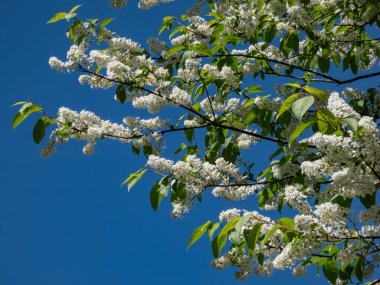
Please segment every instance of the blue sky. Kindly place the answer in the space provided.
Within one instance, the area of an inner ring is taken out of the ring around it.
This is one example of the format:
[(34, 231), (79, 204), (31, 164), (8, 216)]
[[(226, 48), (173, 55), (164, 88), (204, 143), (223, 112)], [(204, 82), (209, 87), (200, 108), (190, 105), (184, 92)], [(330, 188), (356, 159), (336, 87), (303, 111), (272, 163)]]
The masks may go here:
[[(48, 113), (55, 114), (58, 108), (63, 105), (76, 110), (88, 109), (107, 119), (120, 120), (123, 116), (137, 114), (114, 101), (112, 91), (95, 91), (78, 83), (76, 75), (63, 75), (51, 70), (48, 65), (48, 58), (53, 55), (63, 58), (70, 44), (64, 33), (68, 25), (63, 22), (52, 25), (46, 25), (47, 20), (56, 12), (68, 10), (78, 4), (84, 5), (79, 10), (79, 16), (84, 18), (107, 17), (117, 18), (110, 27), (119, 34), (144, 43), (147, 37), (156, 35), (163, 16), (178, 14), (185, 9), (187, 1), (182, 0), (147, 11), (136, 10), (137, 1), (133, 1), (123, 10), (110, 9), (106, 0), (89, 1), (65, 0), (43, 0), (37, 1), (21, 0), (16, 2), (4, 1), (0, 21), (0, 35), (2, 62), (0, 81), (2, 86), (0, 101), (1, 127), (0, 171), (0, 285), (114, 284), (239, 284), (234, 278), (232, 270), (218, 271), (210, 266), (212, 255), (209, 242), (205, 237), (186, 252), (188, 238), (194, 229), (208, 219), (217, 220), (218, 212), (237, 205), (208, 199), (203, 203), (198, 205), (182, 221), (174, 221), (169, 215), (170, 207), (165, 200), (157, 213), (150, 209), (149, 192), (153, 180), (147, 178), (129, 193), (119, 185), (129, 174), (143, 165), (145, 161), (131, 154), (129, 145), (103, 141), (97, 145), (94, 155), (87, 157), (82, 154), (83, 143), (73, 142), (59, 147), (55, 155), (47, 159), (41, 158), (39, 152), (41, 148), (32, 142), (32, 129), (36, 117), (28, 120), (15, 130), (11, 129), (12, 118), (17, 109), (9, 107), (14, 103), (28, 99), (43, 106)], [(314, 271), (306, 278), (294, 280), (289, 272), (277, 273), (269, 279), (252, 277), (244, 284), (279, 284), (327, 284), (323, 277), (317, 278)], [(255, 200), (245, 202), (244, 206), (252, 210), (257, 208)]]

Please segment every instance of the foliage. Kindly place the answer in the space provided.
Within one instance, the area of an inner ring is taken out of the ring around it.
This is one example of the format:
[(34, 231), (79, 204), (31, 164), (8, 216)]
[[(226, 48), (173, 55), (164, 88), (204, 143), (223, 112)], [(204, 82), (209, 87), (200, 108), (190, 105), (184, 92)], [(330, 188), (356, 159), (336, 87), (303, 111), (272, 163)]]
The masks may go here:
[[(208, 220), (194, 231), (188, 244), (189, 248), (207, 232), (214, 256), (213, 265), (220, 270), (228, 266), (237, 267), (236, 278), (245, 280), (253, 271), (259, 275), (269, 275), (275, 270), (292, 269), (295, 276), (303, 276), (306, 267), (314, 264), (333, 285), (368, 280), (378, 265), (380, 229), (379, 223), (380, 209), (375, 197), (380, 184), (380, 146), (378, 124), (380, 112), (380, 94), (377, 85), (360, 91), (359, 82), (379, 76), (378, 66), (380, 53), (379, 38), (373, 37), (380, 29), (380, 5), (378, 1), (335, 0), (325, 1), (303, 0), (210, 0), (200, 1), (179, 18), (170, 15), (164, 18), (159, 34), (168, 38), (167, 42), (148, 38), (149, 51), (130, 39), (117, 36), (107, 28), (112, 19), (79, 20), (75, 12), (80, 6), (75, 7), (68, 13), (58, 12), (48, 23), (65, 19), (70, 22), (67, 34), (72, 43), (65, 62), (53, 56), (49, 61), (51, 67), (61, 72), (80, 72), (79, 81), (92, 87), (115, 90), (115, 99), (129, 108), (143, 109), (150, 113), (160, 113), (160, 117), (145, 119), (128, 117), (120, 124), (104, 120), (89, 111), (77, 112), (61, 107), (56, 118), (46, 114), (40, 106), (24, 101), (13, 122), (13, 129), (32, 113), (42, 113), (34, 128), (33, 137), (37, 144), (41, 142), (48, 127), (53, 124), (57, 125), (43, 151), (43, 156), (50, 156), (57, 144), (73, 139), (87, 141), (83, 151), (87, 155), (92, 153), (98, 139), (110, 139), (131, 143), (133, 153), (148, 158), (145, 167), (130, 175), (124, 182), (129, 190), (145, 175), (150, 174), (159, 176), (150, 193), (152, 209), (157, 210), (163, 198), (168, 197), (173, 207), (172, 216), (179, 219), (206, 195), (230, 200), (244, 200), (256, 195), (261, 212), (236, 209), (222, 211), (217, 221)], [(274, 154), (267, 154), (271, 162), (266, 169), (259, 169), (249, 159), (255, 157), (255, 144), (261, 143), (278, 147)], [(171, 154), (165, 149), (165, 138), (171, 134), (183, 133), (186, 140)], [(272, 95), (265, 95), (257, 82), (279, 79), (289, 80), (287, 84), (278, 85)], [(293, 216), (276, 220), (263, 215), (264, 211), (281, 211), (285, 208), (292, 209)], [(163, 119), (169, 106), (183, 111), (178, 118)], [(138, 5), (144, 9), (165, 1), (141, 0)], [(127, 0), (111, 1), (114, 7), (126, 6)]]

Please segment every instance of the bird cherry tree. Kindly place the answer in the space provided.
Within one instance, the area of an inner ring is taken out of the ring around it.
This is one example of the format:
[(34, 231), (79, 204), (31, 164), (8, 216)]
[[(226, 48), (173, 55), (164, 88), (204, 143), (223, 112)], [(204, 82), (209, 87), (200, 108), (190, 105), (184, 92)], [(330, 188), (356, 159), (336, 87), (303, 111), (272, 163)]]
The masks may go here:
[[(79, 82), (115, 95), (115, 99), (127, 108), (142, 109), (143, 117), (124, 117), (120, 123), (106, 120), (89, 111), (75, 111), (61, 106), (56, 117), (49, 114), (38, 105), (28, 102), (20, 102), (21, 108), (13, 120), (13, 129), (32, 113), (40, 115), (33, 131), (34, 142), (41, 144), (48, 126), (55, 126), (41, 153), (45, 157), (51, 155), (58, 144), (66, 144), (70, 140), (84, 140), (83, 153), (90, 156), (99, 140), (110, 139), (131, 145), (133, 154), (146, 156), (146, 165), (128, 177), (124, 183), (130, 188), (144, 175), (154, 175), (157, 179), (150, 191), (151, 206), (156, 211), (164, 197), (169, 198), (172, 208), (171, 216), (179, 219), (207, 195), (233, 202), (257, 197), (259, 210), (232, 208), (200, 225), (190, 237), (189, 247), (206, 233), (210, 239), (214, 259), (211, 264), (218, 269), (236, 267), (235, 278), (244, 279), (253, 274), (268, 276), (275, 270), (291, 269), (295, 276), (305, 275), (307, 266), (314, 265), (333, 284), (373, 281), (380, 258), (380, 207), (376, 202), (377, 190), (380, 186), (380, 145), (378, 124), (380, 116), (380, 93), (378, 89), (380, 45), (380, 1), (369, 0), (200, 0), (180, 16), (164, 16), (158, 38), (147, 39), (149, 50), (130, 39), (116, 35), (108, 27), (111, 19), (81, 20), (77, 14), (78, 5), (69, 12), (58, 12), (48, 23), (66, 19), (69, 23), (67, 34), (72, 44), (65, 59), (50, 57), (49, 66), (60, 72), (76, 72), (79, 76)], [(268, 166), (260, 169), (254, 164), (255, 146), (262, 143), (275, 153), (268, 153)], [(172, 0), (139, 0), (139, 7), (145, 9)], [(174, 149), (169, 149), (165, 141), (171, 136), (183, 136), (184, 140)], [(271, 218), (273, 211), (281, 212), (286, 208), (292, 215), (278, 219)], [(258, 84), (265, 80), (274, 85), (267, 96)], [(127, 0), (113, 0), (111, 5), (119, 9), (127, 4)], [(170, 108), (175, 108), (178, 118), (171, 115)]]

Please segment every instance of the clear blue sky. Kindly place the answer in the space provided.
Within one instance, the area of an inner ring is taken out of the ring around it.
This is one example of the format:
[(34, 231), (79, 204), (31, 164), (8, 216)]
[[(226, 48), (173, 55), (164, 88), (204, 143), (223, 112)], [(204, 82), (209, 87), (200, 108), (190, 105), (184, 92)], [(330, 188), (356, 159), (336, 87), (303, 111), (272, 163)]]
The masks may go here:
[[(113, 17), (117, 19), (110, 27), (118, 33), (142, 42), (149, 36), (155, 36), (163, 16), (180, 13), (189, 1), (182, 0), (147, 11), (136, 10), (137, 1), (133, 1), (123, 10), (109, 9), (108, 0), (87, 1), (65, 0), (3, 1), (1, 5), (2, 14), (0, 18), (1, 66), (0, 126), (1, 130), (0, 169), (0, 285), (34, 285), (161, 284), (239, 284), (233, 277), (233, 270), (218, 271), (210, 266), (212, 255), (209, 242), (206, 237), (186, 252), (187, 241), (193, 229), (208, 219), (216, 220), (219, 211), (236, 206), (219, 200), (211, 203), (210, 199), (192, 209), (192, 213), (180, 221), (174, 221), (169, 215), (170, 207), (166, 200), (157, 213), (150, 209), (149, 192), (152, 180), (146, 179), (129, 193), (119, 185), (129, 174), (143, 165), (143, 160), (132, 156), (129, 145), (105, 141), (98, 144), (93, 155), (88, 158), (82, 154), (83, 143), (72, 142), (60, 147), (52, 158), (44, 159), (39, 156), (40, 147), (33, 144), (32, 129), (35, 119), (28, 120), (15, 130), (11, 130), (11, 120), (17, 109), (9, 107), (15, 102), (28, 99), (43, 106), (47, 112), (54, 114), (61, 105), (77, 110), (88, 109), (108, 119), (120, 120), (124, 116), (133, 114), (126, 107), (115, 102), (112, 91), (95, 91), (78, 83), (76, 75), (63, 75), (51, 70), (48, 65), (48, 58), (53, 55), (63, 58), (70, 43), (64, 33), (67, 26), (64, 22), (46, 26), (47, 20), (56, 12), (68, 10), (78, 4), (84, 5), (79, 10), (80, 18)], [(327, 284), (323, 277), (317, 278), (314, 271), (307, 278), (294, 280), (289, 272), (278, 273), (268, 279), (252, 277), (244, 284)], [(257, 205), (252, 199), (243, 205), (252, 211)]]

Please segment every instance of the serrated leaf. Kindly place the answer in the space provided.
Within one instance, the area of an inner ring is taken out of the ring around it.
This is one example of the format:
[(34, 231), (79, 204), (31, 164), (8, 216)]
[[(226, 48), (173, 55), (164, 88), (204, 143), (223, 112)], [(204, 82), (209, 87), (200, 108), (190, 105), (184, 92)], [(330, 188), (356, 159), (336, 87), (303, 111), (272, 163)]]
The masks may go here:
[(323, 265), (323, 272), (326, 278), (334, 285), (338, 277), (339, 270), (338, 266), (335, 261), (331, 260), (333, 259), (328, 259)]
[(218, 228), (219, 228), (220, 224), (219, 222), (217, 222), (209, 224), (208, 229), (207, 227), (207, 232), (210, 240), (212, 240), (213, 235)]
[(292, 219), (285, 217), (283, 218), (282, 218), (278, 220), (277, 221), (278, 224), (285, 227), (289, 228), (293, 228), (295, 227), (295, 223)]
[(205, 44), (198, 44), (194, 45), (191, 45), (190, 48), (191, 50), (203, 55), (208, 56), (212, 56), (213, 53), (209, 47)]
[(104, 19), (103, 19), (101, 23), (101, 27), (103, 28), (109, 24), (113, 19), (114, 21), (114, 18), (106, 18)]
[(248, 215), (244, 215), (236, 224), (235, 227), (235, 231), (240, 234), (241, 234), (242, 228), (245, 224), (252, 216), (252, 214), (246, 214)]
[(330, 62), (328, 58), (324, 56), (322, 56), (318, 57), (318, 61), (317, 59), (319, 69), (325, 74), (328, 73), (328, 72), (330, 68)]
[(134, 173), (130, 174), (128, 178), (124, 180), (124, 182), (120, 185), (122, 186), (126, 184), (128, 185), (128, 193), (132, 187), (138, 182), (145, 173), (148, 170), (144, 168), (142, 169), (140, 169)]
[(312, 96), (307, 96), (302, 98), (301, 98), (296, 101), (292, 103), (292, 110), (294, 114), (298, 119), (299, 120), (301, 120), (303, 116), (312, 105), (313, 105), (314, 101), (314, 97)]
[(290, 147), (291, 145), (306, 129), (315, 123), (315, 119), (313, 119), (303, 122), (301, 122), (293, 132), (290, 137), (289, 139), (289, 143)]
[(187, 128), (189, 129), (185, 129), (184, 132), (186, 138), (189, 142), (193, 142), (192, 141), (195, 131), (193, 128)]
[(158, 180), (153, 186), (151, 189), (150, 194), (150, 200), (151, 206), (155, 212), (158, 208), (162, 200), (162, 196), (160, 192), (159, 191), (160, 186)]
[(352, 202), (352, 198), (343, 198), (343, 197), (339, 195), (335, 195), (337, 196), (334, 196), (332, 200), (331, 201), (331, 202), (339, 205), (346, 208), (350, 209)]
[(367, 194), (367, 195), (363, 197), (364, 196), (360, 196), (359, 198), (362, 204), (368, 209), (372, 206), (374, 206), (376, 203), (376, 197), (375, 193), (371, 194)]
[(341, 121), (348, 125), (350, 128), (354, 133), (357, 132), (358, 128), (358, 120), (356, 118), (348, 117), (347, 118), (343, 118), (339, 120)]
[(297, 83), (290, 83), (284, 84), (287, 86), (295, 88), (301, 88), (301, 84), (300, 84), (296, 82)]
[(326, 22), (323, 28), (325, 30), (330, 31), (334, 26), (336, 20), (336, 16), (335, 14), (329, 18)]
[(38, 144), (41, 142), (45, 135), (46, 129), (49, 126), (57, 122), (55, 121), (57, 120), (50, 119), (47, 117), (43, 117), (39, 119), (35, 125), (33, 131), (33, 139), (36, 144)]
[(69, 14), (73, 14), (78, 8), (82, 6), (83, 5), (78, 5), (74, 7), (70, 10)]
[(265, 235), (263, 240), (261, 242), (261, 247), (263, 247), (267, 242), (280, 227), (281, 226), (274, 226), (270, 231), (265, 234), (267, 235)]
[(184, 49), (187, 48), (183, 45), (178, 45), (173, 47), (168, 51), (167, 55), (168, 57), (173, 55), (179, 51)]
[(365, 260), (364, 257), (360, 256), (360, 257), (356, 259), (354, 263), (355, 275), (358, 279), (358, 280), (362, 282), (363, 280)]
[(69, 14), (65, 12), (58, 12), (60, 13), (56, 13), (47, 23), (48, 24), (56, 22), (60, 20), (65, 19), (65, 17)]
[(125, 87), (123, 84), (119, 84), (116, 90), (116, 98), (119, 102), (123, 104), (124, 103), (125, 103), (127, 97)]
[(304, 267), (306, 267), (311, 265), (320, 261), (321, 258), (319, 257), (310, 257), (312, 258), (309, 258), (305, 261), (302, 263), (303, 268)]
[(150, 202), (152, 207), (154, 211), (158, 211), (157, 210), (161, 202), (163, 197), (168, 195), (169, 189), (169, 183), (172, 176), (173, 175), (167, 175), (161, 179), (156, 182), (153, 186), (150, 192)]
[(270, 26), (266, 28), (265, 33), (265, 42), (266, 44), (270, 44), (275, 36), (276, 35), (277, 27), (276, 29), (276, 24), (272, 23), (274, 24), (268, 25)]
[(23, 105), (23, 106), (20, 110), (15, 116), (12, 123), (12, 128), (14, 129), (22, 122), (31, 114), (42, 110), (42, 107), (38, 105), (32, 105), (31, 103), (27, 103)]
[(228, 222), (222, 229), (219, 235), (223, 235), (227, 234), (232, 230), (236, 227), (235, 226), (237, 223), (242, 217), (235, 217), (228, 221)]
[(207, 221), (207, 222), (203, 224), (196, 229), (195, 229), (190, 238), (187, 248), (188, 249), (198, 240), (200, 239), (207, 230), (209, 225), (211, 224), (211, 221)]
[(327, 93), (324, 91), (323, 90), (308, 86), (305, 86), (301, 88), (310, 94), (311, 94), (315, 96), (322, 101), (322, 102), (327, 103), (328, 97)]
[(291, 33), (286, 43), (286, 46), (294, 50), (294, 51), (297, 55), (299, 52), (299, 38), (297, 33)]
[(248, 251), (250, 255), (253, 255), (255, 251), (256, 244), (260, 236), (261, 223), (258, 223), (251, 229), (245, 237), (248, 248)]
[(276, 116), (276, 122), (278, 119), (283, 113), (291, 108), (293, 103), (298, 97), (301, 94), (299, 93), (295, 93), (287, 98), (282, 104)]
[(219, 237), (219, 234), (212, 242), (212, 249), (213, 255), (216, 259), (219, 255), (221, 250), (224, 246), (226, 243), (227, 239), (227, 235), (223, 235), (222, 237)]

